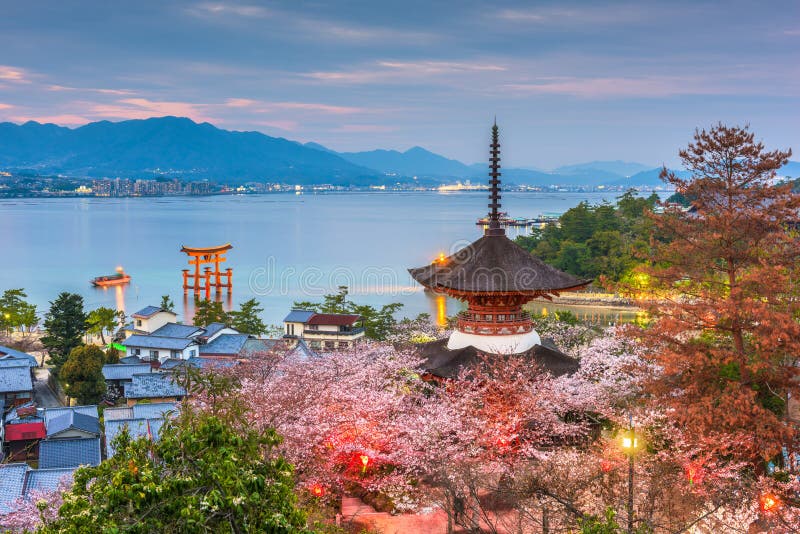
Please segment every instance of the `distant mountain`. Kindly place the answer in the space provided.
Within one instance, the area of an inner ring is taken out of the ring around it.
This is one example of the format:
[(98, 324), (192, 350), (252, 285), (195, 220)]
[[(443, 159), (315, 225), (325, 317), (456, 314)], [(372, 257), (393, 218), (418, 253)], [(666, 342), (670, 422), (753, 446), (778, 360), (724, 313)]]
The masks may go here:
[[(660, 179), (661, 167), (639, 172), (629, 177), (621, 179), (609, 185), (628, 186), (632, 187), (643, 186), (651, 187), (656, 186), (662, 186), (666, 184)], [(682, 170), (673, 170), (678, 176), (684, 178), (690, 176), (690, 172)]]
[(407, 176), (444, 177), (466, 177), (470, 175), (470, 167), (458, 161), (438, 155), (420, 147), (414, 147), (404, 152), (393, 150), (376, 150), (364, 152), (349, 152), (337, 153), (344, 159), (357, 165), (378, 170), (386, 174)]
[(281, 138), (275, 138), (256, 132), (240, 132), (223, 130), (207, 123), (198, 124), (186, 118), (162, 117), (143, 120), (132, 120), (114, 123), (106, 121), (92, 123), (73, 129), (33, 122), (22, 124), (0, 123), (0, 167), (79, 176), (124, 176), (139, 177), (163, 174), (180, 175), (189, 179), (209, 178), (234, 184), (250, 181), (286, 181), (292, 183), (322, 183), (364, 185), (384, 180), (378, 172), (349, 162), (336, 155)]
[(559, 167), (553, 170), (554, 173), (564, 175), (583, 175), (598, 172), (608, 175), (616, 175), (622, 177), (628, 177), (640, 172), (649, 170), (653, 167), (639, 163), (616, 160), (614, 161), (595, 161)]

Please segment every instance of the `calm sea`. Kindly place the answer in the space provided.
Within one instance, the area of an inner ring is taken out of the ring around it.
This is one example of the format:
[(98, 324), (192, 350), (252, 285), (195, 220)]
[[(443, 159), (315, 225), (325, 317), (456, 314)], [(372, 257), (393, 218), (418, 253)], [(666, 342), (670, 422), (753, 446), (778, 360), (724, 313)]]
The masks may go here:
[[(204, 247), (231, 242), (227, 265), (234, 271), (233, 293), (229, 299), (223, 292), (222, 300), (228, 307), (255, 296), (265, 309), (264, 320), (278, 325), (294, 301), (317, 300), (340, 285), (348, 285), (354, 301), (376, 305), (399, 301), (405, 305), (400, 316), (414, 316), (424, 311), (434, 316), (458, 311), (458, 303), (428, 295), (410, 279), (406, 269), (428, 263), (441, 252), (450, 253), (480, 236), (481, 230), (474, 221), (487, 212), (486, 192), (375, 193), (285, 194), (238, 196), (109, 199), (89, 198), (0, 200), (0, 230), (3, 258), (0, 270), (0, 290), (22, 287), (43, 313), (60, 290), (83, 294), (88, 309), (103, 305), (123, 309), (129, 314), (149, 304), (158, 305), (161, 295), (170, 294), (184, 320), (192, 319), (191, 298), (184, 298), (181, 283), (181, 270), (189, 267), (180, 246)], [(614, 201), (614, 193), (530, 193), (504, 193), (503, 208), (514, 218), (562, 212), (581, 202)], [(119, 264), (132, 276), (131, 284), (123, 288), (96, 289), (89, 285), (91, 277), (112, 273)], [(512, 238), (518, 230), (508, 229)]]

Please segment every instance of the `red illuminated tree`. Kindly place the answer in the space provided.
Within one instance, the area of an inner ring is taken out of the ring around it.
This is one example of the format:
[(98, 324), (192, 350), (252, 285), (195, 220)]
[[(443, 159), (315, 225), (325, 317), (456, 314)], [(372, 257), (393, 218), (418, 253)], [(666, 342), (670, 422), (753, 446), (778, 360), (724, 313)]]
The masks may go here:
[(796, 431), (787, 418), (787, 397), (797, 392), (797, 359), (800, 354), (800, 303), (797, 292), (799, 249), (796, 230), (800, 217), (800, 198), (792, 192), (790, 184), (776, 183), (776, 171), (788, 161), (791, 151), (767, 151), (747, 128), (718, 126), (695, 133), (693, 142), (678, 153), (692, 177), (683, 178), (664, 169), (661, 177), (693, 202), (689, 212), (671, 205), (652, 217), (657, 232), (650, 266), (642, 270), (648, 297), (647, 308), (653, 320), (648, 328), (631, 332), (635, 339), (640, 339), (661, 371), (648, 385), (657, 405), (666, 407), (669, 418), (696, 445), (720, 458), (748, 461), (758, 471), (761, 460), (775, 456), (783, 446), (793, 446)]

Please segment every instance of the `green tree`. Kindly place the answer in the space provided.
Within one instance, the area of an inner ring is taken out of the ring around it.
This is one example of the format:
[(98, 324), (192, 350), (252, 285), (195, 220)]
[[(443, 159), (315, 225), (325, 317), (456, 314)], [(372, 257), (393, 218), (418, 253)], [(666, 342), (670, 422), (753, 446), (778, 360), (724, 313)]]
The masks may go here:
[(173, 312), (174, 314), (174, 309), (175, 305), (169, 295), (162, 295), (161, 300), (160, 308), (166, 311)]
[(206, 326), (211, 323), (217, 322), (229, 325), (231, 321), (230, 315), (225, 311), (221, 302), (207, 299), (196, 299), (195, 302), (194, 324), (200, 326)]
[(88, 327), (87, 332), (94, 334), (99, 334), (103, 345), (106, 343), (104, 334), (107, 330), (110, 334), (118, 327), (124, 316), (120, 317), (120, 312), (111, 308), (104, 307), (100, 307), (89, 312), (87, 319)]
[(112, 346), (106, 349), (104, 363), (107, 364), (115, 364), (119, 363), (120, 359), (120, 351), (116, 348)]
[(78, 294), (62, 292), (51, 305), (49, 310), (45, 317), (44, 326), (47, 334), (41, 338), (41, 342), (47, 350), (56, 376), (67, 359), (71, 351), (82, 344), (82, 337), (85, 333), (87, 328), (87, 317), (83, 308), (83, 298)]
[(250, 334), (256, 336), (265, 334), (268, 330), (268, 328), (260, 317), (260, 313), (264, 311), (259, 305), (256, 300), (252, 298), (240, 304), (238, 311), (232, 311), (229, 315), (231, 322), (230, 326), (242, 333)]
[(2, 328), (8, 333), (18, 328), (24, 331), (23, 327), (29, 327), (35, 325), (37, 321), (36, 314), (36, 307), (28, 303), (24, 300), (27, 296), (23, 288), (5, 290), (0, 298), (0, 328)]
[(115, 442), (115, 455), (95, 467), (81, 468), (76, 472), (72, 489), (66, 493), (57, 518), (42, 529), (46, 533), (162, 532), (173, 533), (306, 533), (306, 514), (297, 506), (292, 466), (272, 451), (282, 441), (273, 429), (262, 431), (251, 425), (238, 396), (227, 394), (228, 383), (213, 377), (203, 379), (207, 383), (190, 385), (190, 389), (199, 392), (208, 387), (205, 397), (209, 400), (209, 408), (202, 412), (190, 404), (184, 404), (178, 417), (165, 423), (157, 443), (145, 439), (131, 440), (127, 432), (122, 432)]
[(93, 345), (85, 345), (77, 347), (71, 351), (59, 374), (59, 378), (67, 395), (76, 399), (80, 405), (97, 403), (106, 391), (106, 385), (102, 370), (106, 357), (102, 349)]

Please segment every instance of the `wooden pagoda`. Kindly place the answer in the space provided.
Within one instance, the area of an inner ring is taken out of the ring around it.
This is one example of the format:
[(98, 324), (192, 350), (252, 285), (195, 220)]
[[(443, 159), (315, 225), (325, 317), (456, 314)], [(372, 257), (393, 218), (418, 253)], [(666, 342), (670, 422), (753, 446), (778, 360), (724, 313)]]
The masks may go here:
[(180, 250), (189, 256), (189, 265), (194, 267), (193, 272), (188, 269), (183, 269), (183, 289), (185, 294), (191, 289), (195, 295), (205, 294), (207, 300), (210, 296), (212, 286), (217, 291), (225, 287), (229, 294), (232, 288), (232, 267), (222, 271), (219, 265), (227, 261), (225, 255), (227, 251), (233, 248), (230, 242), (220, 246), (203, 248), (182, 246)]
[(556, 374), (562, 374), (574, 368), (576, 362), (552, 347), (543, 346), (529, 314), (522, 309), (523, 305), (536, 298), (550, 299), (563, 291), (579, 289), (590, 284), (592, 280), (581, 280), (548, 265), (530, 254), (508, 238), (500, 222), (501, 193), (500, 150), (498, 128), (495, 122), (492, 131), (492, 142), (490, 146), (490, 184), (488, 224), (482, 237), (451, 256), (438, 259), (429, 265), (408, 270), (412, 277), (426, 288), (467, 302), (469, 308), (458, 315), (456, 329), (449, 339), (431, 343), (423, 348), (423, 354), (428, 360), (433, 375), (438, 368), (445, 375), (457, 372), (458, 367), (476, 358), (478, 352), (493, 354), (512, 354), (529, 353), (545, 367)]

